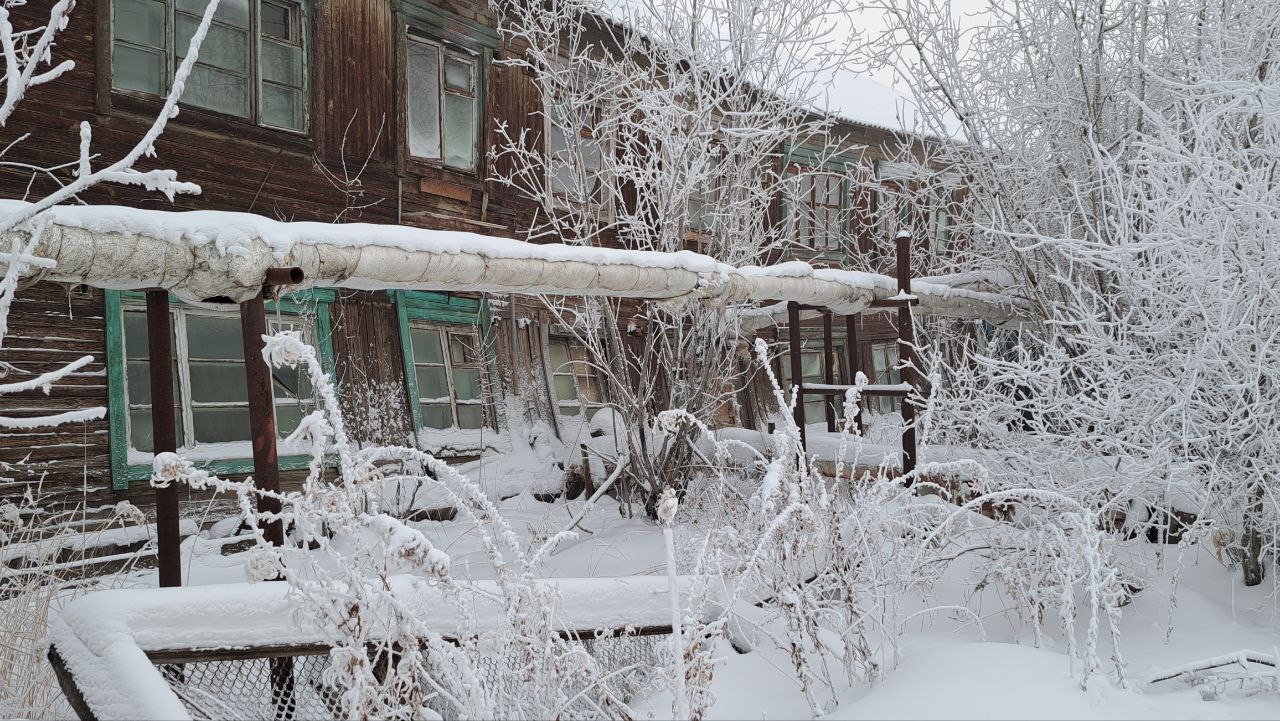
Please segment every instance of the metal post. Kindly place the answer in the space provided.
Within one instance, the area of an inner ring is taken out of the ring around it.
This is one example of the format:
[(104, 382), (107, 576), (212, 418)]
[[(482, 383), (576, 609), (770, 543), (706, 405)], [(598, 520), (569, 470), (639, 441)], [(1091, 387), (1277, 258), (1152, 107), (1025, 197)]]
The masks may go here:
[(788, 313), (790, 379), (792, 384), (796, 389), (797, 396), (793, 413), (794, 422), (799, 429), (802, 447), (807, 448), (805, 408), (804, 402), (800, 307), (798, 302), (789, 302), (787, 306)]
[[(852, 385), (856, 380), (857, 374), (861, 369), (857, 335), (857, 315), (852, 315), (844, 315), (846, 334), (846, 351), (849, 376), (847, 382)], [(854, 423), (860, 435), (864, 432), (862, 408), (863, 400), (860, 398), (857, 405)]]
[[(240, 305), (244, 359), (246, 366), (246, 379), (254, 470), (255, 486), (276, 494), (280, 493), (276, 420), (274, 414), (274, 391), (270, 370), (262, 353), (268, 328), (265, 304), (266, 287), (255, 296)], [(275, 718), (288, 721), (296, 714), (296, 700), (294, 694), (293, 658), (273, 658), (269, 663), (269, 675)], [(265, 286), (298, 284), (304, 277), (299, 268), (271, 268), (266, 271)], [(274, 546), (283, 546), (285, 538), (283, 522), (278, 518), (267, 523), (263, 534)], [(258, 496), (258, 513), (280, 513), (281, 505), (278, 499)]]
[[(148, 350), (152, 420), (153, 453), (177, 451), (175, 406), (173, 388), (173, 341), (168, 290), (158, 289), (146, 291), (146, 311), (148, 326)], [(166, 487), (156, 489), (157, 548), (159, 581), (161, 587), (181, 586), (181, 569), (178, 490), (173, 482)]]
[[(899, 357), (902, 381), (910, 386), (913, 394), (918, 390), (918, 376), (915, 365), (913, 315), (912, 307), (909, 297), (912, 293), (911, 282), (911, 235), (905, 231), (899, 233), (896, 239), (896, 272), (899, 295), (904, 297), (897, 311)], [(904, 475), (910, 475), (916, 470), (917, 461), (916, 409), (910, 394), (903, 398), (901, 414), (904, 422), (904, 429), (902, 437), (903, 455), (902, 466)], [(909, 478), (908, 484), (915, 479)]]
[[(275, 493), (280, 491), (277, 457), (277, 430), (274, 412), (274, 396), (270, 370), (261, 353), (265, 345), (263, 337), (268, 332), (264, 292), (240, 305), (244, 357), (246, 366), (246, 378), (255, 484), (258, 488)], [(284, 545), (284, 530), (282, 521), (276, 519), (266, 524), (264, 535), (274, 546)], [(258, 513), (279, 513), (281, 507), (278, 499), (258, 496)]]
[[(824, 310), (822, 314), (823, 326), (823, 351), (822, 356), (824, 384), (833, 385), (835, 381), (834, 376), (834, 360), (832, 318), (831, 310)], [(823, 394), (825, 417), (828, 432), (834, 433), (836, 429), (836, 410), (835, 405), (838, 397), (830, 394)]]

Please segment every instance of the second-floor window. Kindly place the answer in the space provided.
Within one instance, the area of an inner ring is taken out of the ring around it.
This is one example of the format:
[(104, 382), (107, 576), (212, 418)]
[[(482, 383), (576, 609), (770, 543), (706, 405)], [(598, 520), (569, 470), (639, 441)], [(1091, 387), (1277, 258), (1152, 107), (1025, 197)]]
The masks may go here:
[(477, 59), (468, 53), (410, 34), (407, 38), (406, 87), (407, 97), (406, 138), (409, 156), (440, 162), (449, 167), (469, 172), (476, 166), (479, 111), (477, 87), (478, 68)]
[(843, 180), (838, 174), (797, 167), (793, 172), (797, 173), (795, 203), (793, 215), (796, 230), (795, 242), (818, 251), (841, 249), (845, 233), (845, 193)]
[[(307, 76), (303, 5), (293, 0), (221, 0), (181, 98), (184, 104), (243, 118), (263, 125), (297, 131), (307, 129)], [(160, 96), (169, 92), (176, 68), (182, 62), (207, 4), (204, 0), (112, 0), (112, 84), (115, 89)]]

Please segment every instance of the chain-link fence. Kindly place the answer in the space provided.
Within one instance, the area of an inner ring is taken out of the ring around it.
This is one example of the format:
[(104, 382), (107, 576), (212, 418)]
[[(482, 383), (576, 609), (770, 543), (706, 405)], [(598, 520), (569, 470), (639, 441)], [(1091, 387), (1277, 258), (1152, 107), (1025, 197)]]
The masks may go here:
[[(159, 664), (161, 672), (194, 719), (254, 719), (280, 721), (302, 721), (345, 718), (337, 690), (322, 678), (331, 658), (326, 653), (309, 649), (305, 654), (266, 658), (218, 658), (215, 651), (209, 660), (193, 660), (191, 655), (181, 664)], [(627, 703), (656, 689), (662, 667), (669, 665), (669, 635), (651, 632), (641, 635), (605, 635), (571, 642), (593, 658), (597, 671), (591, 680), (565, 684), (563, 691), (569, 701), (561, 716), (583, 718), (599, 716), (599, 699)], [(485, 686), (490, 698), (517, 700), (524, 696), (519, 689), (498, 686), (522, 683), (523, 674), (505, 667), (507, 656), (497, 654), (480, 658), (477, 681)], [(427, 705), (447, 720), (463, 715), (441, 696), (433, 696)], [(511, 708), (505, 714), (526, 717), (530, 711)]]

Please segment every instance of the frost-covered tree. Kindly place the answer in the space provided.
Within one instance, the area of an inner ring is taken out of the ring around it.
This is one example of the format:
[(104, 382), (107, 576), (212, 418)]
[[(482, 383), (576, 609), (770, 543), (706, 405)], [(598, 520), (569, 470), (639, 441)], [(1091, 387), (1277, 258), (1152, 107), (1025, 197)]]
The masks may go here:
[(1280, 44), (1280, 5), (1263, 0), (1110, 0), (1103, 2), (1028, 0), (990, 3), (978, 21), (955, 14), (949, 0), (881, 0), (872, 4), (887, 18), (888, 31), (862, 47), (863, 59), (874, 66), (896, 66), (921, 102), (921, 116), (941, 135), (948, 118), (959, 119), (964, 135), (941, 147), (938, 160), (959, 170), (971, 189), (961, 232), (969, 241), (960, 258), (969, 266), (1004, 272), (1036, 306), (1043, 324), (1035, 330), (970, 333), (963, 338), (972, 362), (951, 368), (935, 418), (952, 438), (1006, 448), (1021, 462), (1017, 473), (1105, 507), (1128, 531), (1211, 539), (1225, 557), (1241, 564), (1246, 585), (1259, 584), (1275, 557), (1280, 461), (1280, 389), (1276, 377), (1280, 307), (1275, 285), (1280, 198), (1274, 167), (1280, 148), (1280, 82), (1273, 64)]
[[(734, 265), (765, 263), (790, 241), (795, 229), (774, 215), (776, 198), (794, 192), (802, 180), (785, 172), (782, 156), (789, 144), (808, 143), (831, 152), (830, 120), (812, 111), (825, 96), (828, 79), (847, 60), (839, 29), (846, 5), (826, 0), (655, 0), (605, 7), (589, 0), (558, 0), (546, 3), (496, 2), (504, 37), (515, 51), (507, 62), (530, 73), (543, 102), (542, 151), (528, 130), (501, 129), (507, 135), (494, 151), (497, 181), (524, 194), (540, 208), (528, 237), (591, 245), (671, 252), (694, 249)], [(575, 301), (546, 298), (547, 305), (588, 350), (591, 364), (604, 380), (606, 400), (616, 409), (632, 476), (643, 485), (649, 502), (684, 473), (690, 460), (689, 431), (683, 428), (661, 438), (650, 435), (653, 412), (677, 407), (706, 422), (735, 403), (734, 390), (747, 363), (734, 316), (726, 307), (648, 303), (634, 309), (604, 298)]]

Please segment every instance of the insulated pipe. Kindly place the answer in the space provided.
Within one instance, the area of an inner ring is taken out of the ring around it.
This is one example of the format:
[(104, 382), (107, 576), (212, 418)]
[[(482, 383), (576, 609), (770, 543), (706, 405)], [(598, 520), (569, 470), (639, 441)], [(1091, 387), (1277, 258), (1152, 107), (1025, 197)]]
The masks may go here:
[[(65, 206), (45, 212), (49, 224), (34, 255), (54, 261), (56, 267), (33, 270), (27, 281), (45, 279), (115, 289), (165, 289), (190, 302), (217, 298), (240, 304), (256, 296), (266, 282), (269, 268), (297, 266), (311, 286), (373, 290), (397, 289), (626, 297), (637, 299), (745, 304), (784, 301), (829, 308), (842, 315), (866, 310), (873, 300), (895, 295), (893, 279), (882, 275), (810, 268), (801, 263), (767, 268), (735, 268), (692, 252), (658, 253), (554, 244), (540, 245), (476, 234), (363, 224), (281, 223), (242, 213), (147, 211), (109, 206)], [(1001, 324), (1018, 317), (1028, 304), (1009, 296), (934, 283), (919, 283), (915, 290), (920, 299), (916, 313), (982, 319)], [(0, 201), (0, 211), (18, 205), (17, 201)]]

